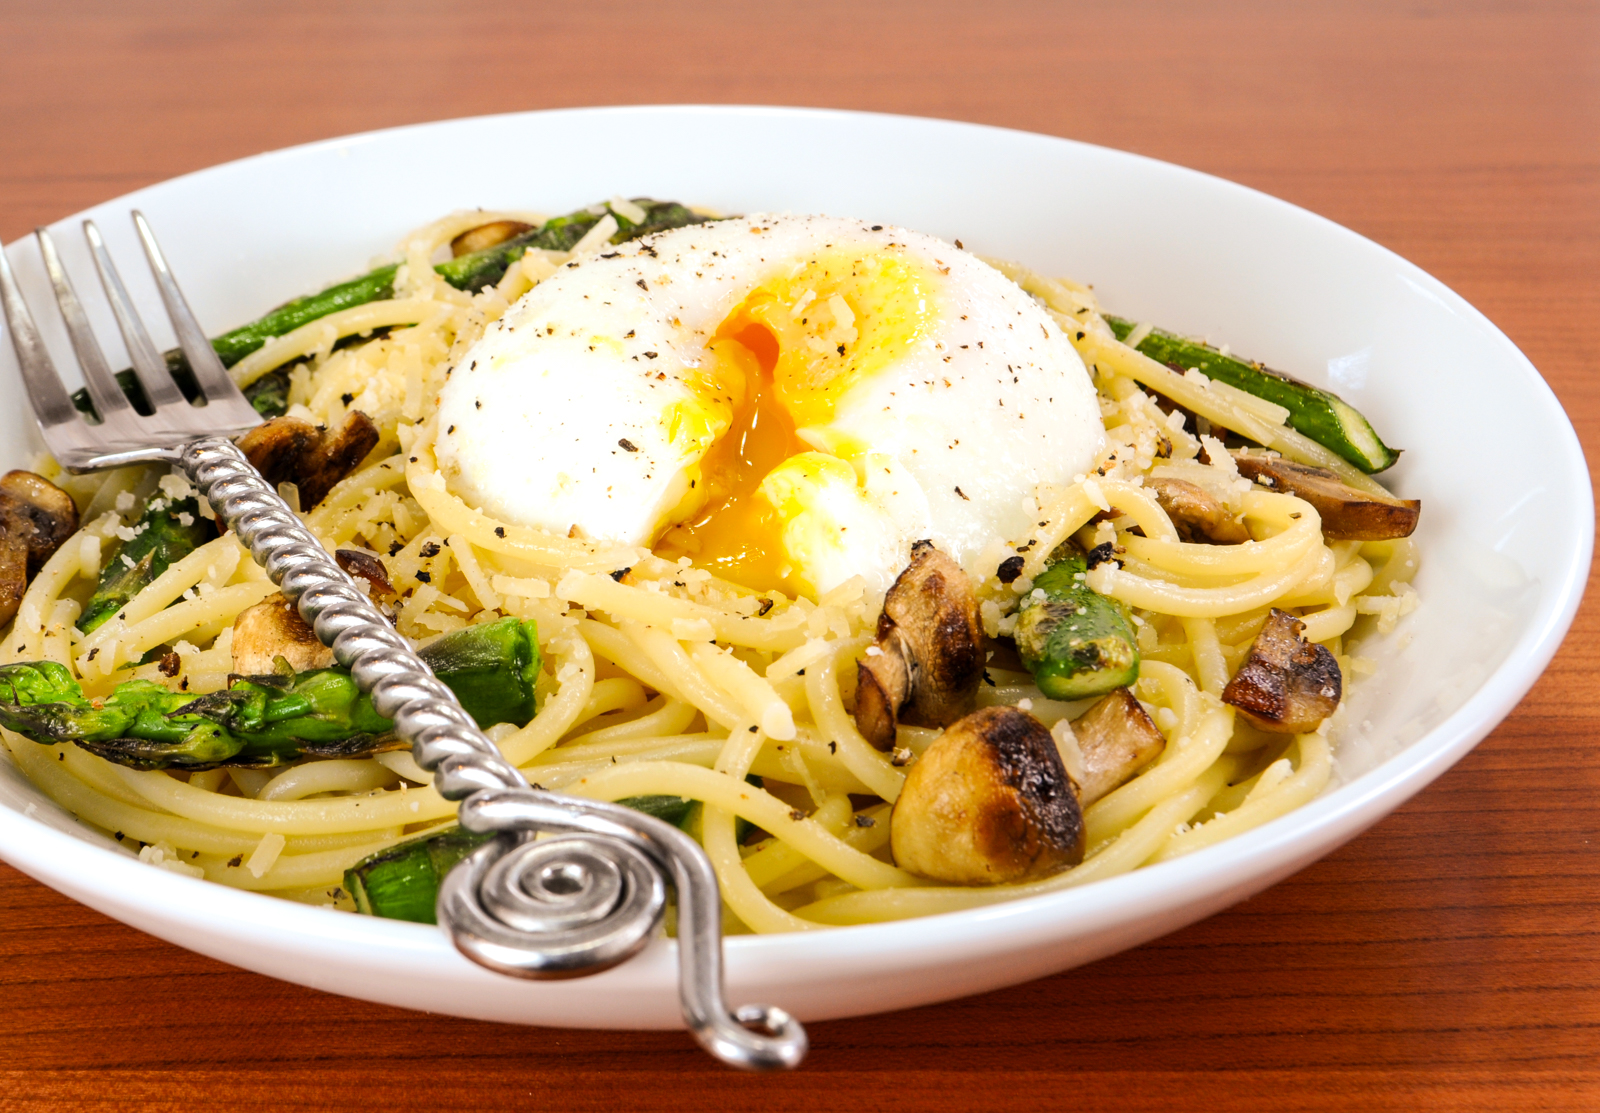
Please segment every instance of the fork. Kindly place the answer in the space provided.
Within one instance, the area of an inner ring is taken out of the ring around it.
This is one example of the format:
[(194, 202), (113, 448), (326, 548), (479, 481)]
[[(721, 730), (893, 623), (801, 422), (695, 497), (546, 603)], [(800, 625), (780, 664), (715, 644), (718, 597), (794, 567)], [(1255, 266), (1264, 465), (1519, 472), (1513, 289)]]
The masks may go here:
[(805, 1055), (808, 1040), (800, 1023), (775, 1006), (745, 1005), (730, 1013), (723, 994), (720, 895), (712, 865), (699, 845), (677, 828), (626, 807), (553, 794), (530, 786), (344, 572), (229, 438), (259, 425), (261, 418), (232, 381), (189, 308), (145, 218), (135, 210), (133, 220), (179, 344), (199, 384), (203, 405), (186, 401), (142, 322), (93, 221), (82, 223), (99, 276), (153, 414), (141, 417), (114, 378), (47, 229), (36, 231), (38, 246), (99, 422), (92, 425), (77, 411), (55, 369), (6, 258), (0, 249), (0, 298), (27, 392), (46, 445), (63, 466), (77, 473), (141, 462), (172, 464), (182, 471), (283, 592), (406, 742), (443, 797), (459, 801), (459, 822), (469, 830), (496, 835), (448, 874), (441, 888), (436, 917), (458, 949), (473, 961), (501, 973), (530, 978), (569, 978), (607, 969), (638, 952), (662, 925), (668, 881), (677, 893), (680, 999), (687, 1027), (705, 1049), (728, 1064), (754, 1070), (793, 1068)]

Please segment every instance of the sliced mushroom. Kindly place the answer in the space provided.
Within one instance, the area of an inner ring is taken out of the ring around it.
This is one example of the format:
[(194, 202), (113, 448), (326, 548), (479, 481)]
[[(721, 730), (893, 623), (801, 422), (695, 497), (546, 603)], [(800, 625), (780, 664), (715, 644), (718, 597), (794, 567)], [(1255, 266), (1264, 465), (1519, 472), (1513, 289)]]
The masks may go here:
[(480, 225), (456, 236), (451, 242), (452, 257), (458, 257), (495, 246), (532, 229), (534, 225), (512, 220), (501, 220)]
[(1239, 544), (1251, 540), (1250, 534), (1234, 514), (1222, 502), (1198, 485), (1175, 478), (1149, 479), (1145, 485), (1168, 515), (1182, 540), (1186, 542), (1204, 541), (1219, 544)]
[(338, 549), (335, 553), (335, 560), (343, 571), (368, 585), (370, 595), (378, 598), (395, 596), (395, 590), (387, 576), (386, 568), (378, 557), (362, 550)]
[(350, 410), (337, 434), (294, 417), (275, 418), (252, 430), (238, 441), (239, 447), (271, 485), (290, 482), (297, 484), (302, 511), (314, 508), (337, 482), (353, 471), (378, 443), (379, 431), (366, 414)]
[(1420, 512), (1420, 501), (1387, 497), (1359, 490), (1348, 485), (1332, 470), (1295, 463), (1274, 454), (1256, 451), (1242, 451), (1234, 454), (1240, 474), (1273, 489), (1287, 492), (1307, 501), (1319, 512), (1325, 537), (1335, 540), (1384, 540), (1409, 536), (1416, 528)]
[(244, 610), (235, 619), (231, 648), (233, 673), (244, 676), (270, 675), (276, 671), (276, 659), (282, 656), (297, 673), (334, 665), (333, 651), (323, 645), (289, 600), (280, 593)]
[(1050, 731), (1031, 715), (1010, 706), (977, 710), (949, 727), (911, 768), (891, 816), (891, 847), (898, 866), (937, 881), (973, 885), (1015, 882), (1048, 876), (1083, 860), (1084, 825), (1075, 785), (1067, 773)]
[(902, 708), (912, 705), (906, 721), (928, 727), (946, 727), (971, 710), (983, 670), (982, 631), (973, 585), (958, 564), (926, 540), (914, 544), (911, 561), (888, 591), (878, 622), (876, 644), (859, 664), (855, 715), (858, 728), (877, 749), (888, 750), (894, 746), (896, 725)]
[(1063, 752), (1063, 758), (1070, 775), (1078, 785), (1080, 806), (1087, 807), (1123, 784), (1164, 750), (1166, 739), (1128, 687), (1122, 687), (1108, 694), (1072, 723), (1059, 722), (1053, 732)]
[(72, 499), (64, 491), (35, 473), (14, 469), (0, 478), (0, 624), (9, 621), (16, 613), (30, 580), (43, 565), (78, 528), (78, 514)]
[(1301, 636), (1306, 624), (1294, 616), (1273, 608), (1246, 659), (1222, 693), (1222, 701), (1236, 707), (1256, 728), (1273, 733), (1304, 733), (1313, 731), (1338, 707), (1342, 694), (1342, 674), (1332, 653), (1323, 646), (1308, 642)]

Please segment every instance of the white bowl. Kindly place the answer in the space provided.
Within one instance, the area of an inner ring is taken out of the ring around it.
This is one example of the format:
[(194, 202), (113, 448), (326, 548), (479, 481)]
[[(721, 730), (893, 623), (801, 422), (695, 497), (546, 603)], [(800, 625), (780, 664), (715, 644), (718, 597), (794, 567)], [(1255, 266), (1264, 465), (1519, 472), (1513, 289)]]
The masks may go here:
[[(1422, 498), (1420, 606), (1384, 644), (1365, 643), (1380, 671), (1352, 685), (1334, 786), (1302, 810), (1193, 856), (1067, 892), (913, 922), (727, 941), (731, 1000), (773, 1002), (809, 1020), (902, 1008), (993, 989), (1079, 965), (1179, 928), (1253, 894), (1352, 838), (1448, 769), (1508, 713), (1547, 664), (1575, 614), (1591, 559), (1593, 516), (1588, 473), (1571, 424), (1533, 367), (1500, 331), (1447, 287), (1388, 251), (1315, 215), (1234, 184), (1152, 160), (1059, 139), (937, 120), (769, 108), (649, 107), (531, 113), (415, 126), (269, 153), (154, 186), (92, 209), (151, 321), (163, 319), (125, 214), (135, 206), (149, 215), (203, 324), (219, 333), (294, 295), (358, 271), (410, 229), (450, 210), (475, 206), (561, 211), (619, 194), (670, 197), (727, 211), (825, 212), (894, 222), (1093, 284), (1109, 309), (1215, 340), (1340, 391), (1407, 453), (1387, 478), (1405, 496)], [(534, 984), (494, 975), (462, 959), (436, 929), (306, 907), (154, 870), (72, 820), (7, 764), (0, 765), (0, 855), (44, 883), (149, 933), (241, 967), (344, 995), (465, 1017), (566, 1026), (677, 1027), (675, 943), (660, 940), (634, 961), (588, 980)], [(6, 466), (23, 465), (36, 442), (8, 343), (0, 348), (0, 440)], [(73, 217), (57, 235), (102, 337), (116, 336)], [(51, 300), (33, 244), (8, 249), (33, 304)], [(43, 315), (60, 365), (74, 365), (51, 312)]]

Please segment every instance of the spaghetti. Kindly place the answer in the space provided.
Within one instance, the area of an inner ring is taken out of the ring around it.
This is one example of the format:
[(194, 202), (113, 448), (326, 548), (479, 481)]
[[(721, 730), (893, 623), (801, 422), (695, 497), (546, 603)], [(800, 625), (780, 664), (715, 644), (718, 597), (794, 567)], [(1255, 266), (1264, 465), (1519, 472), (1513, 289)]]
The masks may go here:
[[(456, 235), (486, 222), (523, 215), (468, 212), (430, 224), (403, 241), (393, 298), (334, 313), (269, 342), (232, 369), (240, 386), (288, 365), (290, 414), (333, 429), (354, 409), (375, 422), (381, 438), (365, 465), (339, 483), (304, 519), (328, 548), (356, 547), (378, 553), (399, 596), (398, 629), (419, 642), (508, 615), (536, 623), (544, 660), (534, 718), (489, 730), (506, 756), (542, 787), (600, 800), (676, 794), (702, 803), (698, 825), (737, 931), (793, 931), (927, 915), (1072, 887), (1192, 852), (1284, 814), (1316, 796), (1329, 783), (1334, 716), (1316, 734), (1272, 735), (1253, 729), (1218, 698), (1274, 607), (1294, 612), (1349, 676), (1370, 669), (1351, 649), (1357, 622), (1385, 630), (1416, 601), (1408, 586), (1417, 559), (1410, 541), (1328, 541), (1309, 502), (1244, 480), (1220, 442), (1158, 405), (1156, 393), (1193, 415), (1378, 494), (1381, 485), (1284, 423), (1288, 411), (1239, 390), (1158, 364), (1118, 339), (1087, 288), (996, 262), (1060, 322), (1093, 375), (1109, 447), (1096, 472), (1028, 499), (1029, 535), (999, 539), (969, 564), (989, 638), (1011, 634), (1019, 601), (1059, 544), (1116, 545), (1126, 556), (1088, 571), (1088, 586), (1131, 607), (1143, 662), (1134, 690), (1168, 742), (1159, 759), (1085, 810), (1087, 852), (1082, 863), (1043, 881), (981, 888), (934, 884), (889, 861), (889, 814), (907, 770), (938, 732), (901, 725), (892, 757), (867, 744), (852, 719), (854, 664), (871, 642), (877, 607), (858, 578), (812, 599), (751, 590), (636, 546), (565, 537), (494, 520), (451, 493), (435, 461), (433, 409), (450, 366), (513, 302), (569, 259), (568, 253), (528, 250), (496, 285), (468, 295), (437, 277), (430, 262)], [(343, 871), (375, 851), (451, 824), (455, 811), (406, 753), (188, 773), (124, 768), (73, 746), (44, 747), (7, 731), (4, 740), (19, 768), (64, 809), (121, 840), (137, 840), (146, 861), (220, 883), (344, 908)], [(136, 468), (71, 478), (45, 460), (38, 467), (76, 497), (86, 524), (34, 577), (2, 648), (6, 661), (49, 660), (68, 666), (92, 698), (133, 677), (201, 693), (227, 685), (234, 618), (274, 589), (230, 534), (216, 538), (174, 564), (89, 635), (74, 626), (106, 554), (150, 494), (189, 495), (183, 479)], [(1202, 486), (1249, 526), (1250, 544), (1186, 543), (1145, 482), (1169, 477)], [(1045, 698), (1028, 673), (990, 667), (979, 705), (1020, 705), (1049, 726), (1088, 706)], [(176, 675), (140, 661), (161, 645), (177, 652)], [(1014, 553), (1024, 555), (1022, 574), (1002, 584), (995, 568)], [(735, 837), (739, 819), (767, 834), (751, 846)]]

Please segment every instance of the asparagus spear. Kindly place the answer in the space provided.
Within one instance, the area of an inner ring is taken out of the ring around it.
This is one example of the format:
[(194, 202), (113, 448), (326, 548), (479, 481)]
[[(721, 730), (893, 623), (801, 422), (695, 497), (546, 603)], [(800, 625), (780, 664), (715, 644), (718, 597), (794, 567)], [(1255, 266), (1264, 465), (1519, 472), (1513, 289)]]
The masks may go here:
[(115, 615), (135, 595), (176, 562), (216, 535), (214, 524), (200, 515), (197, 499), (172, 500), (159, 496), (149, 501), (143, 514), (133, 528), (136, 532), (104, 566), (95, 592), (76, 623), (83, 633), (91, 632)]
[[(385, 918), (434, 924), (439, 887), (446, 874), (462, 859), (493, 836), (452, 827), (426, 837), (405, 842), (371, 855), (345, 872), (344, 886), (354, 899), (358, 912)], [(695, 802), (688, 798), (665, 795), (650, 795), (623, 799), (616, 802), (680, 827), (690, 818)]]
[(1042, 692), (1052, 699), (1074, 700), (1102, 694), (1134, 682), (1138, 675), (1139, 659), (1136, 637), (1122, 605), (1091, 590), (1081, 577), (1087, 570), (1087, 562), (1082, 556), (1072, 556), (1052, 564), (1033, 581), (1033, 590), (1022, 600), (1014, 637), (1020, 656)]
[[(73, 742), (114, 762), (134, 768), (181, 768), (190, 771), (224, 765), (261, 767), (282, 764), (302, 755), (349, 757), (395, 748), (390, 721), (376, 713), (369, 696), (360, 693), (346, 669), (328, 668), (295, 673), (286, 666), (278, 676), (234, 677), (227, 689), (195, 697), (146, 680), (124, 681), (105, 700), (89, 700), (67, 667), (48, 661), (0, 665), (0, 724), (40, 743)], [(540, 663), (534, 623), (506, 618), (459, 630), (429, 645), (420, 653), (441, 680), (454, 690), (465, 708), (482, 727), (505, 721), (524, 725), (534, 714), (534, 686)]]
[[(1197, 368), (1202, 374), (1289, 409), (1288, 425), (1342, 457), (1356, 467), (1369, 474), (1384, 471), (1398, 460), (1400, 452), (1387, 447), (1364, 416), (1340, 398), (1278, 371), (1228, 356), (1206, 345), (1160, 330), (1152, 330), (1137, 346), (1137, 350), (1158, 362), (1186, 369)], [(1105, 319), (1120, 340), (1125, 340), (1135, 328), (1132, 322), (1108, 315)]]
[[(211, 340), (224, 366), (232, 366), (273, 338), (339, 310), (393, 297), (397, 265), (389, 265), (313, 294), (294, 299), (253, 322)], [(509, 267), (530, 248), (569, 251), (609, 210), (599, 205), (554, 218), (537, 228), (498, 244), (436, 265), (434, 270), (458, 289), (473, 291), (498, 282)], [(610, 242), (620, 243), (659, 231), (706, 221), (678, 202), (637, 198), (633, 202), (646, 213), (643, 222), (636, 222), (620, 213), (612, 213), (619, 227)], [(285, 381), (245, 392), (264, 417), (279, 416), (286, 407)], [(192, 400), (199, 388), (180, 350), (166, 352), (166, 363), (182, 391)], [(118, 372), (117, 380), (140, 414), (153, 412), (132, 370)], [(92, 404), (85, 389), (73, 395), (74, 404), (82, 412), (93, 413)]]

